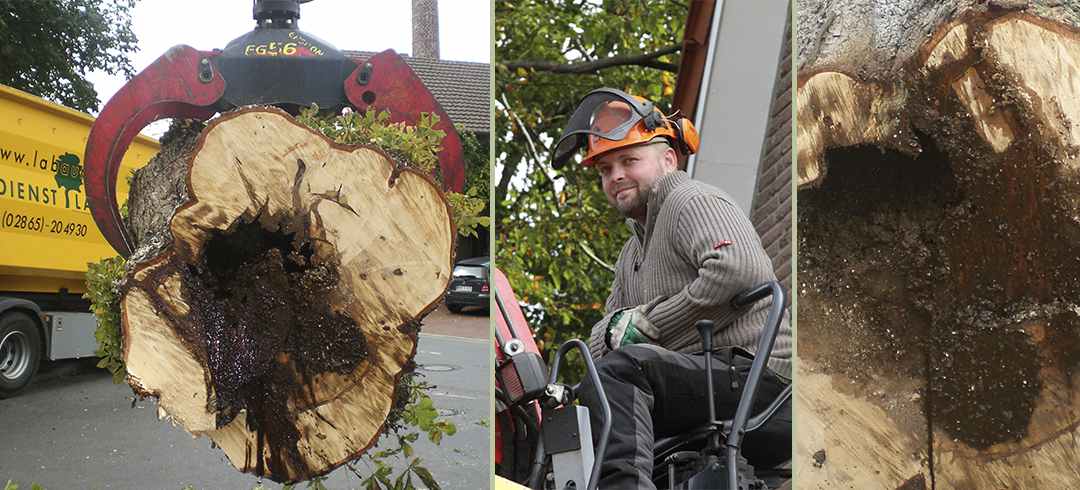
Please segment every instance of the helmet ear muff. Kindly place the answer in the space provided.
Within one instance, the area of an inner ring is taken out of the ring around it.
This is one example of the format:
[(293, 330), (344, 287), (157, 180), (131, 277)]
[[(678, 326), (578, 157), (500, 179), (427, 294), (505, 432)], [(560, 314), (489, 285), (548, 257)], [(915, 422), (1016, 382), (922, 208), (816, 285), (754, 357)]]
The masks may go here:
[(685, 156), (697, 153), (699, 146), (699, 135), (693, 124), (688, 118), (682, 117), (677, 117), (672, 123), (678, 138), (678, 145)]

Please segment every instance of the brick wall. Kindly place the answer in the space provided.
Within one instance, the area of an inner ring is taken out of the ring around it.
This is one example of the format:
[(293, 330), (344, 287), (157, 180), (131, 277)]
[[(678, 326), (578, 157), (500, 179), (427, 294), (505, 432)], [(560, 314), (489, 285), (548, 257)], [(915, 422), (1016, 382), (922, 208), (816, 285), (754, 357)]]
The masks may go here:
[(791, 54), (791, 12), (789, 8), (785, 32), (785, 39), (782, 44), (772, 103), (761, 158), (751, 212), (751, 218), (774, 265), (775, 273), (787, 292), (790, 303), (792, 259), (791, 172), (792, 129)]

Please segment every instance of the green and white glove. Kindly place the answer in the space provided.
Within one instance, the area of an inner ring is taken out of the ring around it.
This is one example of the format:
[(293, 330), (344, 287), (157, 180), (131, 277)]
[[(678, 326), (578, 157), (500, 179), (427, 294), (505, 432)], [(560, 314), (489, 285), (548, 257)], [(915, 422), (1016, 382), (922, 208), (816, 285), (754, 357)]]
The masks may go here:
[(613, 350), (626, 345), (645, 343), (658, 343), (660, 334), (644, 315), (645, 305), (637, 307), (621, 310), (612, 315), (605, 338), (606, 345)]

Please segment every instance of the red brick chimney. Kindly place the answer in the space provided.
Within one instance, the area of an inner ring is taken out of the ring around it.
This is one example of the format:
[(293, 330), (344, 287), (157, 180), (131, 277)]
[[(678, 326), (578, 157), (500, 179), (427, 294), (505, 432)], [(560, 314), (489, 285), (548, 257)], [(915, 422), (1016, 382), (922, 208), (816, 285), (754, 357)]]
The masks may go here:
[(439, 59), (439, 37), (437, 0), (412, 0), (412, 40), (413, 46), (412, 57)]

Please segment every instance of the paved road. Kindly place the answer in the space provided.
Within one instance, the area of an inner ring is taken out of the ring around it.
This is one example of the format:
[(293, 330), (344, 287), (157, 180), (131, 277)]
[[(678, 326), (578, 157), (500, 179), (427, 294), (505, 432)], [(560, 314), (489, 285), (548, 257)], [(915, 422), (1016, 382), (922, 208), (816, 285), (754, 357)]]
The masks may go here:
[[(255, 477), (235, 471), (219, 449), (211, 448), (208, 438), (192, 439), (188, 432), (156, 419), (156, 405), (151, 401), (140, 401), (132, 408), (131, 390), (125, 385), (114, 385), (108, 375), (84, 361), (50, 362), (42, 376), (17, 397), (0, 402), (0, 486), (9, 479), (21, 482), (26, 489), (34, 481), (51, 490), (73, 488), (180, 489), (189, 484), (201, 489), (250, 489), (260, 482)], [(459, 431), (436, 446), (423, 439), (416, 445), (416, 453), (446, 489), (487, 489), (490, 469), (489, 358), (490, 341), (422, 333), (416, 359), (428, 382), (437, 386), (432, 394), (436, 407), (446, 412)], [(325, 484), (332, 489), (359, 487), (360, 478), (343, 466), (331, 474)], [(279, 488), (277, 484), (262, 482), (266, 488)]]
[(460, 313), (450, 313), (443, 304), (424, 319), (422, 331), (426, 333), (464, 337), (486, 340), (491, 338), (489, 313), (487, 309), (471, 308), (467, 309)]

